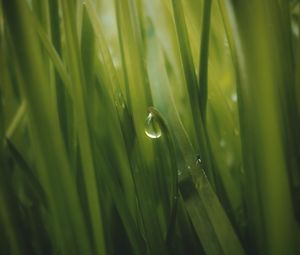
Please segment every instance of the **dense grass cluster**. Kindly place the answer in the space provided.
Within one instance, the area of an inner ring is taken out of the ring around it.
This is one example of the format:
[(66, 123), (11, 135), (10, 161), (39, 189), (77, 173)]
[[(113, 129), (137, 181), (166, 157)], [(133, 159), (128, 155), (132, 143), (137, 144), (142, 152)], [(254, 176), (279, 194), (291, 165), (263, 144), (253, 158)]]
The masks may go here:
[(0, 0), (0, 254), (11, 255), (108, 255), (115, 254), (154, 255), (175, 254), (240, 255), (244, 254), (273, 255), (300, 255), (300, 39), (299, 35), (300, 7), (298, 0), (256, 0), (246, 1), (222, 0)]

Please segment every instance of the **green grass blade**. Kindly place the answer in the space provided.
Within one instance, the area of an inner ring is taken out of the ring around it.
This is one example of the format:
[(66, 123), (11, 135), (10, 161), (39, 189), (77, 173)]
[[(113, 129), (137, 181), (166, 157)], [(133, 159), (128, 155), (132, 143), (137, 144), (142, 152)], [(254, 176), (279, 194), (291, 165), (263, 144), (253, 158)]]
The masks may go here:
[[(74, 234), (82, 233), (86, 232), (79, 203), (65, 151), (59, 127), (57, 114), (54, 107), (53, 99), (49, 98), (50, 91), (50, 87), (46, 77), (43, 61), (41, 57), (40, 47), (36, 33), (32, 28), (32, 20), (25, 2), (19, 2), (12, 1), (3, 3), (6, 18), (15, 44), (14, 46), (19, 64), (22, 71), (23, 79), (22, 88), (28, 103), (28, 110), (30, 114), (32, 135), (37, 155), (37, 163), (42, 184), (46, 190), (52, 212), (53, 236), (56, 243), (65, 254), (74, 250), (72, 239), (74, 235), (70, 232), (72, 228), (60, 228), (63, 222), (70, 224), (77, 230)], [(81, 248), (86, 252), (90, 252), (90, 245), (88, 239), (82, 239), (82, 244)], [(18, 44), (22, 41), (22, 47)], [(50, 143), (48, 137), (52, 137)], [(87, 237), (84, 234), (82, 238)]]
[(206, 123), (206, 111), (207, 107), (208, 83), (208, 65), (209, 45), (210, 29), (211, 7), (211, 0), (205, 0), (203, 4), (204, 4), (202, 18), (202, 27), (201, 40), (200, 49), (199, 72), (199, 84), (200, 104), (200, 108), (202, 116), (202, 120)]
[(209, 150), (209, 145), (206, 137), (204, 124), (201, 113), (202, 109), (200, 109), (201, 95), (199, 97), (198, 83), (194, 65), (189, 44), (185, 22), (181, 4), (181, 2), (173, 0), (172, 4), (174, 12), (174, 16), (177, 32), (177, 38), (178, 38), (181, 55), (181, 59), (183, 67), (185, 79), (192, 111), (194, 124), (196, 131), (196, 136), (197, 140), (196, 145), (196, 152), (199, 153), (205, 165), (205, 170), (213, 186), (215, 186), (215, 181), (214, 172), (212, 166), (211, 158)]
[(40, 39), (44, 48), (47, 52), (57, 71), (64, 84), (70, 89), (71, 85), (71, 81), (69, 75), (66, 70), (64, 65), (58, 54), (52, 44), (52, 43), (43, 29), (34, 17), (32, 17), (35, 28), (38, 33)]
[[(180, 191), (182, 196), (188, 213), (194, 226), (198, 236), (205, 250), (206, 254), (245, 254), (243, 249), (217, 197), (208, 181), (204, 172), (196, 166), (199, 169), (193, 169), (195, 166), (191, 166), (191, 170), (197, 177), (192, 177), (189, 173), (181, 178), (180, 183)], [(195, 178), (195, 181), (192, 180)]]
[[(237, 69), (241, 131), (244, 164), (246, 177), (246, 200), (249, 219), (249, 226), (251, 233), (249, 244), (252, 245), (253, 252), (260, 254), (295, 254), (295, 243), (294, 234), (296, 230), (291, 204), (291, 197), (287, 172), (287, 163), (284, 148), (283, 131), (286, 124), (283, 120), (283, 116), (281, 110), (285, 103), (281, 101), (278, 91), (283, 86), (285, 79), (280, 63), (291, 64), (280, 53), (286, 49), (284, 43), (275, 39), (278, 34), (275, 29), (271, 29), (265, 24), (274, 24), (276, 17), (270, 14), (276, 12), (277, 5), (269, 1), (263, 2), (256, 1), (249, 3), (242, 8), (232, 1), (224, 1), (225, 12), (223, 14), (229, 22), (233, 54)], [(252, 9), (257, 11), (255, 17), (248, 11)], [(277, 41), (276, 46), (270, 47), (270, 41)], [(274, 10), (268, 13), (264, 10)]]
[(98, 254), (106, 254), (105, 249), (105, 244), (101, 214), (101, 208), (97, 190), (97, 184), (95, 180), (95, 172), (91, 148), (90, 139), (87, 123), (86, 108), (85, 104), (86, 96), (86, 88), (80, 58), (78, 38), (76, 36), (76, 30), (74, 13), (75, 7), (67, 1), (62, 1), (62, 7), (63, 17), (66, 34), (66, 43), (67, 47), (66, 51), (68, 64), (69, 64), (71, 79), (73, 84), (75, 101), (74, 101), (76, 113), (77, 111), (76, 122), (79, 124), (78, 129), (78, 133), (79, 145), (84, 172), (84, 179), (86, 184), (88, 204), (92, 222), (92, 226), (94, 237), (95, 246)]

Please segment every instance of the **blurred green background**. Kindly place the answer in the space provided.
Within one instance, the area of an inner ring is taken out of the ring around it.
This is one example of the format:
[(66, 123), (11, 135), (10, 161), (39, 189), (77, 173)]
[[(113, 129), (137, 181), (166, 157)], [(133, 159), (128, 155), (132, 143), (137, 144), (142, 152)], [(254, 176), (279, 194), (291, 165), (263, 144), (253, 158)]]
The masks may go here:
[(256, 0), (246, 1), (224, 0), (0, 0), (0, 254), (7, 255), (60, 255), (151, 254), (264, 255), (300, 255), (300, 49), (299, 26), (300, 4), (298, 0)]

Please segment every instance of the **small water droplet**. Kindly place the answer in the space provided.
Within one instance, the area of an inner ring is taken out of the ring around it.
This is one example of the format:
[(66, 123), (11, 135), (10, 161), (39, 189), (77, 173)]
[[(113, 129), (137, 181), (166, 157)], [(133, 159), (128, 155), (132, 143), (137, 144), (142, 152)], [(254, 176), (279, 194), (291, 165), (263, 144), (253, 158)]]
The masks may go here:
[(115, 97), (115, 103), (116, 107), (118, 107), (124, 109), (125, 109), (125, 101), (123, 97), (122, 92), (121, 94), (120, 92), (116, 94)]
[(187, 169), (189, 169), (190, 171), (191, 168), (188, 164)]
[(149, 137), (153, 139), (159, 138), (162, 134), (161, 128), (160, 127), (159, 122), (153, 113), (150, 112), (147, 117), (145, 123), (145, 134)]
[(196, 165), (200, 165), (202, 162), (202, 161), (199, 154), (196, 156)]
[(237, 94), (235, 93), (234, 92), (231, 96), (231, 100), (234, 102), (237, 102)]
[(182, 175), (182, 171), (180, 170), (177, 171), (178, 176), (181, 176)]

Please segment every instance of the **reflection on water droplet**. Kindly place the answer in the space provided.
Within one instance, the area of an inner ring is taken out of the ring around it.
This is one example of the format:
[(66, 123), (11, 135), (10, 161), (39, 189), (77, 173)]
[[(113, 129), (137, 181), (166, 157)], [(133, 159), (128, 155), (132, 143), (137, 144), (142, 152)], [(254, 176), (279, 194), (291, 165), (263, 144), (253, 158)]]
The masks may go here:
[(235, 93), (234, 92), (231, 96), (231, 100), (234, 102), (237, 102), (237, 94)]
[(196, 165), (200, 165), (202, 162), (202, 161), (199, 154), (196, 156)]
[(150, 112), (146, 119), (145, 124), (145, 134), (149, 137), (154, 139), (159, 138), (162, 134), (161, 128), (160, 127), (159, 122), (153, 113)]

